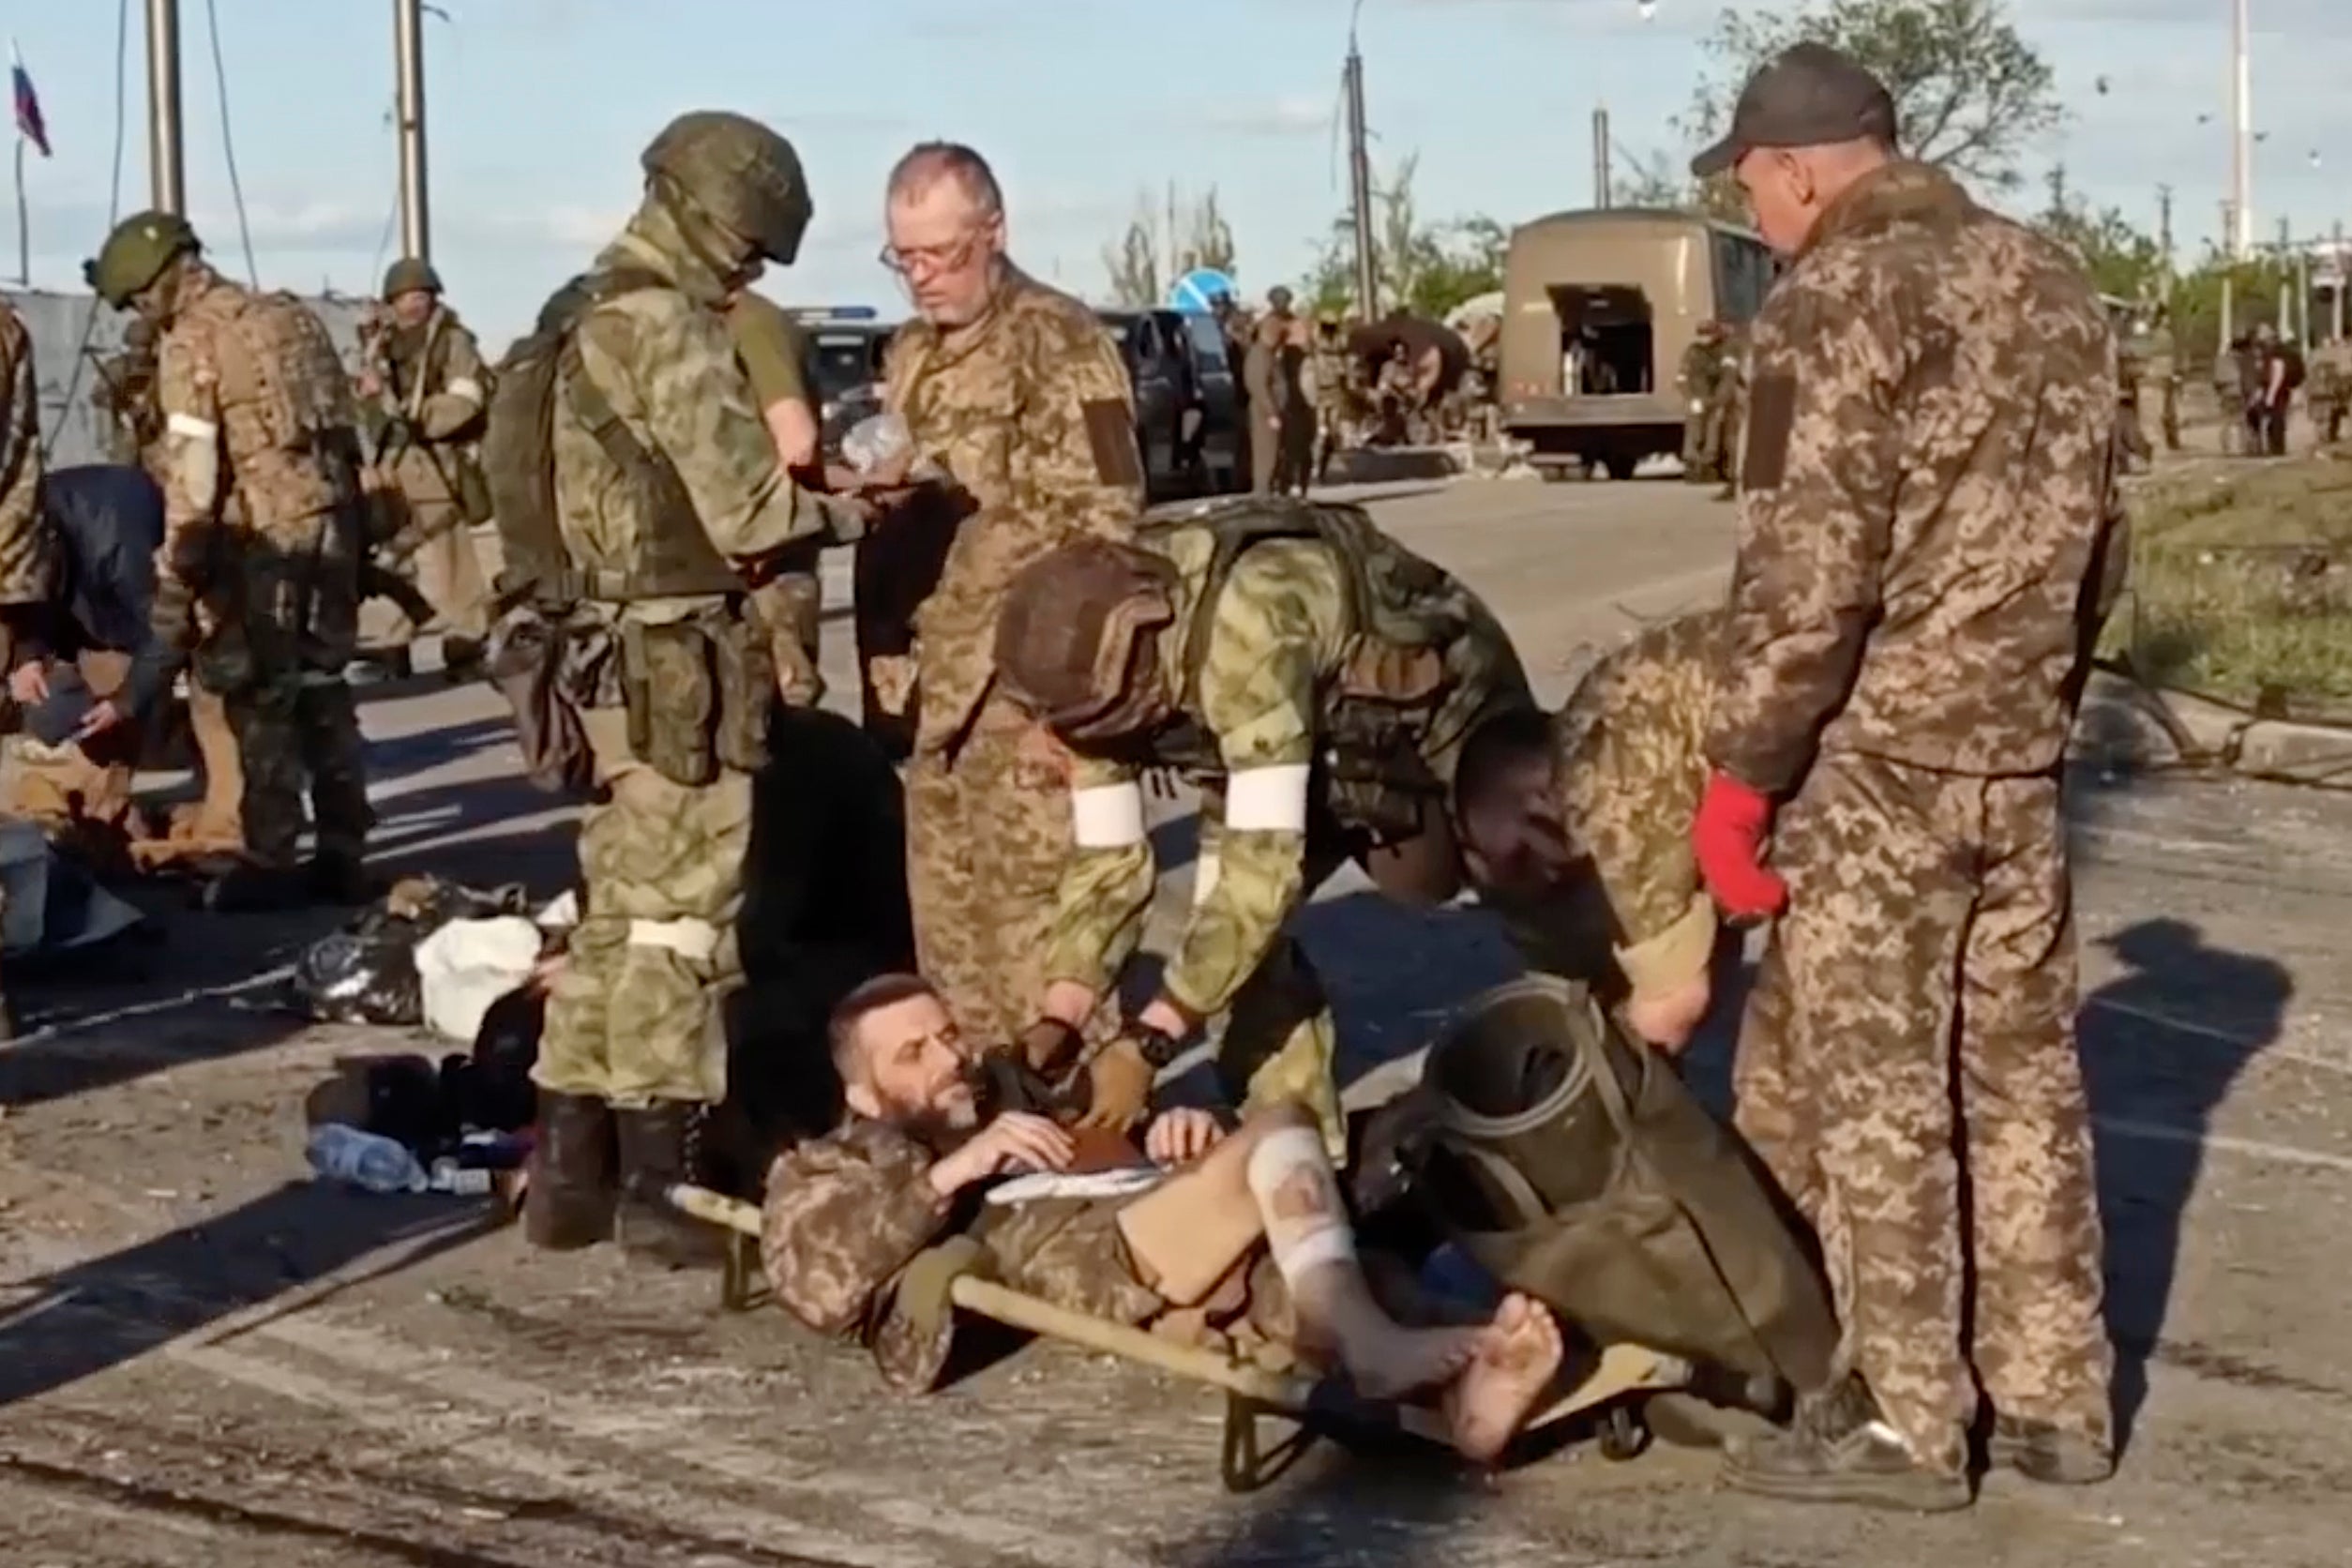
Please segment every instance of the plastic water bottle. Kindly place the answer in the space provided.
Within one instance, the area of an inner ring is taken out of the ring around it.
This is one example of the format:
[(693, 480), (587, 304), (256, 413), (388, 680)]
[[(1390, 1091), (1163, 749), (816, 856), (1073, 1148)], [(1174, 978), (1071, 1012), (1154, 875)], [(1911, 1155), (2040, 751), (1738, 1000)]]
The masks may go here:
[(427, 1191), (430, 1178), (408, 1149), (399, 1141), (338, 1123), (324, 1123), (312, 1130), (306, 1148), (306, 1155), (316, 1175), (380, 1194)]
[(434, 1161), (430, 1175), (430, 1187), (433, 1192), (466, 1197), (485, 1196), (492, 1190), (493, 1171), (486, 1168), (463, 1165), (455, 1157), (445, 1156)]
[(912, 451), (913, 444), (911, 430), (901, 415), (882, 413), (862, 420), (844, 435), (841, 445), (842, 459), (859, 474), (871, 474)]

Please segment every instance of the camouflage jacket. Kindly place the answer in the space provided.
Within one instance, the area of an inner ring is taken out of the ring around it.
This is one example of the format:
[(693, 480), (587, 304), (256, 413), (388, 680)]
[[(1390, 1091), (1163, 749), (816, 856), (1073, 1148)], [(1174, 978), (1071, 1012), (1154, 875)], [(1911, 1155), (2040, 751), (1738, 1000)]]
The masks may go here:
[(2056, 766), (2067, 740), (2107, 564), (2120, 567), (2114, 340), (2102, 305), (2074, 262), (2056, 244), (1976, 205), (1945, 173), (1899, 162), (1862, 180), (1832, 204), (1754, 324), (1726, 682), (1717, 700), (1707, 746), (1713, 764), (1767, 793), (1792, 790), (1818, 746), (1968, 774), (2025, 775)]
[[(1161, 982), (1168, 995), (1199, 1018), (1219, 1014), (1275, 945), (1289, 918), (1305, 897), (1310, 820), (1354, 827), (1335, 776), (1343, 761), (1411, 766), (1443, 807), (1461, 744), (1481, 717), (1504, 701), (1531, 701), (1516, 654), (1494, 615), (1466, 588), (1369, 530), (1375, 552), (1394, 552), (1365, 572), (1373, 596), (1397, 601), (1373, 611), (1412, 616), (1433, 602), (1462, 627), (1414, 678), (1442, 682), (1432, 706), (1398, 702), (1397, 758), (1338, 759), (1325, 722), (1334, 698), (1367, 693), (1395, 675), (1395, 649), (1357, 622), (1354, 567), (1331, 542), (1276, 537), (1247, 546), (1213, 586), (1218, 540), (1206, 526), (1147, 530), (1143, 542), (1175, 565), (1180, 584), (1175, 620), (1161, 635), (1162, 668), (1181, 673), (1181, 722), (1158, 735), (1147, 764), (1178, 768), (1201, 787), (1202, 806), (1193, 910)], [(1136, 760), (1078, 756), (1071, 761), (1076, 849), (1064, 869), (1045, 975), (1106, 989), (1135, 951), (1155, 883), (1156, 865), (1143, 824)]]
[(412, 438), (395, 445), (390, 475), (413, 503), (459, 499), (462, 466), (475, 461), (470, 444), (477, 436), (488, 400), (489, 373), (475, 336), (451, 310), (437, 307), (426, 323), (413, 332), (395, 327), (381, 338), (384, 383), (378, 400), (381, 415), (406, 420)]
[(174, 317), (158, 339), (157, 401), (165, 427), (157, 476), (166, 500), (166, 532), (158, 572), (159, 595), (190, 585), (205, 572), (214, 530), (222, 526), (267, 535), (280, 528), (301, 530), (322, 515), (356, 505), (359, 477), (355, 404), (346, 371), (322, 323), (292, 294), (251, 293), (196, 264), (189, 266)]
[(1164, 1304), (1128, 1271), (1114, 1223), (1115, 1202), (1050, 1200), (1010, 1207), (987, 1205), (974, 1191), (942, 1200), (927, 1179), (939, 1153), (896, 1126), (854, 1117), (831, 1135), (788, 1148), (774, 1163), (766, 1182), (761, 1241), (763, 1270), (778, 1304), (813, 1330), (862, 1342), (873, 1354), (887, 1381), (901, 1392), (923, 1392), (935, 1383), (951, 1350), (955, 1317), (937, 1297), (946, 1282), (924, 1280), (921, 1259), (947, 1257), (953, 1238), (971, 1237), (974, 1270), (1067, 1309), (1128, 1324), (1147, 1321)]
[(1727, 354), (1723, 342), (1694, 341), (1684, 352), (1681, 364), (1679, 381), (1686, 401), (1692, 412), (1700, 412), (1711, 402), (1727, 368)]
[(54, 586), (56, 548), (41, 506), (43, 463), (40, 443), (40, 402), (31, 337), (14, 309), (0, 303), (0, 385), (8, 400), (0, 420), (0, 605), (45, 603)]
[(1137, 444), (1132, 391), (1121, 352), (1088, 308), (1009, 267), (987, 313), (970, 325), (945, 331), (920, 320), (901, 328), (889, 352), (884, 402), (907, 420), (917, 452), (946, 471), (945, 490), (928, 486), (923, 503), (951, 504), (961, 517), (938, 585), (917, 612), (918, 746), (927, 751), (950, 751), (963, 735), (991, 683), (994, 630), (1003, 594), (1020, 566), (1064, 541), (1085, 534), (1123, 539), (1131, 533), (1142, 504), (1144, 473)]
[[(596, 264), (599, 273), (651, 274), (671, 285), (630, 290), (601, 300), (584, 312), (578, 326), (579, 373), (588, 378), (640, 445), (667, 459), (692, 505), (692, 520), (644, 515), (636, 492), (568, 397), (556, 398), (552, 438), (559, 525), (573, 564), (584, 572), (632, 575), (649, 553), (655, 529), (698, 521), (711, 547), (732, 563), (761, 561), (800, 541), (851, 543), (860, 532), (853, 515), (796, 486), (783, 470), (737, 356), (725, 316), (723, 283), (684, 241), (667, 211), (649, 201)], [(659, 621), (692, 613), (706, 597), (637, 599), (626, 607), (630, 617)]]
[[(1674, 990), (1706, 969), (1712, 954), (1717, 922), (1692, 857), (1688, 832), (1706, 781), (1705, 731), (1716, 691), (1726, 617), (1720, 611), (1684, 614), (1647, 627), (1603, 657), (1581, 680), (1553, 723), (1558, 747), (1555, 779), (1563, 821), (1576, 846), (1590, 857), (1603, 899), (1615, 966), (1636, 995)], [(1589, 982), (1598, 979), (1591, 963), (1559, 957), (1578, 948), (1577, 937), (1541, 930), (1542, 913), (1496, 905), (1532, 965)]]

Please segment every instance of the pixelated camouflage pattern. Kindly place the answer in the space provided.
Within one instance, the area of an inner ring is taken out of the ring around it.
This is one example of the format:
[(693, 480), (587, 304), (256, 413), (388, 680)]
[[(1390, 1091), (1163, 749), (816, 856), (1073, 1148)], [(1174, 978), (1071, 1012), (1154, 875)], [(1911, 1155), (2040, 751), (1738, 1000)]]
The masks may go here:
[(1842, 1361), (1862, 1374), (1890, 1419), (1926, 1463), (1950, 1471), (1962, 1466), (1979, 1383), (1999, 1411), (2111, 1445), (2111, 1352), (2102, 1318), (2102, 1241), (2083, 1080), (2074, 1033), (2078, 974), (2059, 783), (2055, 776), (1984, 779), (1839, 753), (1822, 758), (1776, 822), (1774, 861), (1791, 888), (1741, 1035), (1735, 1067), (1738, 1125), (1819, 1231), (1845, 1334)]
[(1564, 822), (1574, 841), (1590, 855), (1616, 929), (1615, 961), (1636, 994), (1671, 990), (1705, 972), (1716, 925), (1691, 852), (1689, 831), (1708, 775), (1703, 743), (1721, 675), (1726, 616), (1720, 611), (1679, 615), (1645, 628), (1601, 659), (1582, 679), (1554, 722), (1560, 749), (1557, 780)]
[(39, 504), (43, 469), (40, 443), (40, 402), (31, 337), (13, 309), (0, 303), (0, 384), (8, 400), (0, 420), (0, 605), (40, 603), (52, 594), (56, 569), (57, 548)]
[(320, 849), (355, 856), (374, 821), (366, 798), (364, 749), (351, 693), (341, 677), (354, 648), (361, 553), (355, 409), (346, 373), (324, 325), (292, 294), (250, 293), (193, 262), (186, 264), (173, 317), (158, 339), (158, 406), (168, 424), (158, 456), (167, 530), (158, 559), (157, 623), (182, 638), (195, 632), (194, 678), (220, 699), (238, 746), (243, 776), (241, 815), (249, 857), (267, 867), (294, 864), (307, 782)]
[[(917, 613), (918, 747), (933, 752), (950, 749), (970, 725), (991, 681), (996, 618), (1004, 591), (1020, 567), (1055, 545), (1078, 536), (1131, 537), (1143, 500), (1143, 470), (1134, 445), (1132, 391), (1123, 357), (1100, 322), (1087, 306), (1009, 267), (986, 315), (949, 332), (917, 319), (899, 330), (888, 356), (884, 403), (907, 420), (917, 453), (944, 468), (970, 511), (956, 535), (938, 586)], [(1101, 410), (1090, 434), (1088, 405)], [(1111, 439), (1124, 444), (1119, 450), (1096, 450)]]
[[(797, 542), (850, 542), (855, 525), (792, 483), (782, 468), (735, 354), (726, 323), (723, 281), (686, 244), (666, 209), (648, 202), (596, 263), (598, 272), (651, 274), (671, 285), (618, 292), (587, 309), (577, 326), (580, 367), (639, 444), (672, 465), (696, 515), (686, 519), (640, 517), (634, 491), (566, 396), (557, 397), (552, 439), (559, 527), (574, 566), (585, 572), (638, 573), (663, 529), (700, 524), (711, 546), (730, 561), (758, 561)], [(709, 599), (640, 600), (631, 612), (657, 620), (694, 612)]]
[(2061, 756), (2077, 694), (2081, 616), (2115, 499), (2117, 369), (2107, 316), (2074, 260), (2055, 243), (1978, 206), (1941, 171), (1900, 161), (1865, 178), (1833, 204), (1753, 325), (1745, 453), (1726, 682), (1711, 728), (1710, 757), (1725, 771), (1769, 794), (1787, 792), (1817, 750), (1855, 752), (1985, 776), (2040, 771)]
[(761, 1255), (776, 1304), (814, 1330), (865, 1344), (892, 1387), (912, 1394), (934, 1385), (952, 1348), (953, 1314), (928, 1319), (899, 1298), (897, 1284), (920, 1254), (953, 1235), (972, 1235), (980, 1244), (979, 1268), (1007, 1286), (1087, 1316), (1125, 1323), (1145, 1323), (1162, 1311), (1162, 1301), (1134, 1278), (1117, 1231), (1114, 1202), (1050, 1201), (1009, 1207), (985, 1207), (970, 1193), (952, 1202), (940, 1200), (926, 1177), (938, 1153), (892, 1125), (854, 1116), (834, 1134), (791, 1147), (779, 1154), (767, 1176)]

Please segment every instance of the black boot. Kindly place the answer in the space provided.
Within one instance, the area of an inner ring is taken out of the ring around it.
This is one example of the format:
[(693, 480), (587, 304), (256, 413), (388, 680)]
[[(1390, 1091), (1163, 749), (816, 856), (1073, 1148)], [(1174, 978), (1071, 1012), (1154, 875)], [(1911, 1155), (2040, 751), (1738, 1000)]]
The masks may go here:
[(670, 1187), (695, 1180), (695, 1146), (704, 1107), (669, 1100), (644, 1109), (616, 1111), (622, 1175), (619, 1235), (623, 1246), (633, 1256), (670, 1269), (717, 1267), (725, 1259), (725, 1238), (716, 1228), (681, 1213), (667, 1199)]
[(484, 677), (486, 654), (483, 644), (471, 639), (445, 636), (442, 643), (443, 679), (449, 685), (468, 684)]
[(201, 906), (208, 912), (221, 913), (259, 913), (299, 908), (308, 902), (310, 888), (303, 872), (296, 867), (265, 866), (245, 861), (234, 862), (204, 885), (200, 897)]
[(1862, 1380), (1851, 1376), (1828, 1392), (1802, 1399), (1790, 1429), (1729, 1446), (1724, 1470), (1725, 1481), (1736, 1489), (1789, 1501), (1836, 1502), (1923, 1514), (1968, 1508), (1974, 1498), (1966, 1471), (1941, 1472), (1923, 1466), (1885, 1419)]
[(613, 1113), (601, 1098), (540, 1091), (536, 1138), (524, 1205), (525, 1238), (536, 1248), (552, 1251), (578, 1251), (612, 1238), (618, 1192), (615, 1180), (616, 1147)]
[(322, 851), (305, 862), (304, 876), (307, 894), (318, 903), (355, 908), (371, 902), (384, 891), (367, 870), (360, 856), (347, 851)]
[(2111, 1450), (2088, 1437), (2061, 1429), (2051, 1424), (1997, 1415), (1986, 1445), (1989, 1464), (2013, 1469), (2027, 1478), (2044, 1485), (2076, 1486), (2098, 1485), (2111, 1478), (2117, 1466)]

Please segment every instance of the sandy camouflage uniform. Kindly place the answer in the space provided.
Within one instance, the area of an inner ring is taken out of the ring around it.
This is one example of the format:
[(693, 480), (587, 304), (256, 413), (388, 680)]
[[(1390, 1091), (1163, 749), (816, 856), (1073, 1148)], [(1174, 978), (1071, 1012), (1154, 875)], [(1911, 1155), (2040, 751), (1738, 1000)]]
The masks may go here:
[(1588, 918), (1580, 898), (1560, 908), (1523, 910), (1488, 898), (1532, 967), (1602, 985), (1615, 975), (1634, 996), (1673, 991), (1708, 969), (1719, 929), (1714, 909), (1700, 882), (1687, 832), (1706, 780), (1705, 737), (1719, 684), (1726, 616), (1711, 611), (1679, 615), (1645, 628), (1604, 656), (1583, 677), (1553, 721), (1560, 807), (1573, 843), (1591, 857), (1601, 898)]
[[(822, 600), (821, 572), (813, 551), (807, 561), (775, 575), (754, 596), (771, 630), (771, 648), (782, 698), (793, 706), (816, 706), (825, 692), (819, 666)], [(728, 322), (739, 359), (761, 413), (793, 400), (807, 406), (813, 423), (816, 414), (807, 373), (807, 347), (805, 336), (787, 311), (765, 296), (746, 290), (728, 309)]]
[(1821, 1233), (1846, 1337), (1843, 1354), (1929, 1472), (1959, 1472), (1981, 1386), (2000, 1413), (2107, 1445), (2111, 1352), (2102, 1324), (2101, 1234), (2074, 1023), (2078, 972), (2058, 772), (2095, 621), (2124, 554), (2115, 494), (2115, 348), (2101, 305), (2073, 262), (2047, 241), (1977, 206), (1942, 173), (1901, 161), (1864, 179), (1832, 204), (1754, 326), (1749, 426), (1726, 664), (1707, 745), (1715, 769), (1780, 799), (1772, 859), (1790, 887), (1738, 1047), (1738, 1123)]
[[(605, 795), (583, 812), (578, 848), (585, 898), (565, 970), (554, 988), (535, 1077), (543, 1088), (635, 1111), (665, 1103), (709, 1104), (725, 1096), (725, 1049), (716, 1008), (742, 976), (735, 935), (751, 822), (752, 780), (774, 683), (764, 626), (748, 611), (730, 563), (761, 560), (796, 542), (837, 538), (842, 524), (785, 475), (738, 363), (722, 312), (724, 282), (682, 235), (668, 208), (649, 199), (596, 268), (656, 280), (600, 300), (580, 319), (577, 371), (646, 452), (667, 461), (684, 493), (684, 508), (656, 515), (624, 475), (563, 377), (553, 430), (557, 506), (565, 546), (618, 654), (617, 679), (584, 716)], [(642, 691), (641, 706), (623, 700), (632, 684)]]
[[(1380, 534), (1355, 506), (1223, 503), (1203, 516), (1238, 521), (1179, 520), (1145, 530), (1143, 544), (1176, 568), (1175, 618), (1161, 634), (1161, 665), (1179, 685), (1179, 721), (1144, 740), (1147, 765), (1178, 769), (1200, 788), (1202, 804), (1192, 913), (1159, 984), (1190, 1015), (1206, 1019), (1230, 1013), (1217, 1063), (1229, 1097), (1250, 1105), (1296, 1100), (1314, 1108), (1335, 1157), (1345, 1149), (1334, 1075), (1334, 1031), (1321, 981), (1287, 925), (1319, 885), (1381, 838), (1423, 831), (1444, 814), (1461, 743), (1485, 717), (1532, 701), (1519, 660), (1500, 625), (1468, 588)], [(1048, 942), (1045, 977), (1108, 990), (1135, 948), (1156, 884), (1156, 861), (1144, 832), (1135, 758), (1078, 755), (1072, 769), (1070, 811), (1078, 841)], [(1399, 809), (1420, 814), (1410, 826), (1381, 819)]]
[[(378, 339), (383, 384), (376, 413), (385, 421), (399, 421), (378, 453), (398, 498), (396, 533), (382, 545), (377, 557), (388, 569), (413, 581), (435, 612), (445, 638), (444, 661), (461, 666), (479, 654), (489, 632), (489, 590), (470, 528), (489, 519), (474, 443), (479, 434), (487, 398), (488, 373), (475, 335), (436, 296), (433, 309), (424, 324), (413, 328), (390, 324)], [(403, 648), (418, 627), (402, 615), (380, 626), (371, 612), (363, 617), (364, 641), (373, 650)]]
[(2341, 339), (2326, 342), (2312, 353), (2310, 365), (2311, 412), (2322, 443), (2330, 445), (2340, 443), (2347, 417), (2352, 417), (2352, 344)]
[(2176, 335), (2167, 322), (2159, 320), (2142, 337), (2139, 353), (2143, 389), (2153, 387), (2158, 399), (2161, 435), (2167, 452), (2179, 452), (2182, 446), (2179, 410), (2180, 379)]
[(166, 499), (165, 537), (158, 561), (156, 624), (181, 642), (195, 635), (194, 679), (221, 698), (242, 766), (241, 818), (247, 858), (272, 870), (294, 865), (307, 777), (320, 856), (355, 866), (373, 821), (367, 798), (362, 738), (345, 670), (354, 653), (363, 542), (354, 402), (333, 342), (314, 314), (293, 295), (253, 294), (190, 260), (173, 318), (158, 339), (158, 404), (166, 424), (158, 479)]
[(1050, 1200), (1010, 1206), (985, 1206), (974, 1192), (942, 1201), (928, 1184), (926, 1173), (941, 1153), (903, 1130), (880, 1121), (853, 1118), (832, 1135), (797, 1145), (781, 1154), (767, 1178), (761, 1257), (776, 1302), (798, 1319), (822, 1333), (857, 1339), (870, 1349), (889, 1384), (901, 1392), (921, 1393), (935, 1383), (949, 1356), (955, 1314), (942, 1302), (947, 1274), (925, 1281), (927, 1271), (958, 1263), (979, 1266), (997, 1282), (1091, 1317), (1138, 1325), (1158, 1317), (1166, 1304), (1129, 1270), (1115, 1221), (1119, 1204), (1109, 1200)]
[(1129, 537), (1141, 507), (1144, 479), (1127, 370), (1117, 347), (1086, 306), (1009, 267), (983, 318), (948, 332), (919, 320), (901, 329), (890, 354), (885, 402), (907, 420), (917, 454), (942, 466), (951, 479), (920, 491), (915, 505), (951, 505), (963, 514), (939, 583), (916, 615), (917, 749), (908, 771), (909, 872), (923, 972), (939, 986), (967, 1036), (997, 1046), (1033, 1020), (1044, 941), (1071, 840), (1059, 771), (1021, 744), (1032, 725), (992, 687), (995, 626), (1003, 589), (1021, 565), (1074, 536)]
[(1716, 417), (1718, 384), (1729, 372), (1726, 342), (1719, 334), (1697, 337), (1683, 353), (1680, 377), (1686, 407), (1685, 436), (1681, 459), (1685, 480), (1692, 482), (1718, 482), (1723, 478), (1724, 433)]
[(1242, 364), (1244, 398), (1247, 414), (1252, 493), (1262, 496), (1275, 493), (1284, 471), (1284, 443), (1278, 423), (1291, 405), (1283, 385), (1279, 326), (1269, 318), (1253, 325)]
[[(31, 612), (49, 600), (55, 575), (55, 543), (41, 508), (42, 459), (40, 450), (38, 384), (30, 336), (14, 309), (0, 303), (0, 389), (5, 389), (6, 407), (0, 410), (0, 675), (13, 671), (17, 662), (13, 612)], [(0, 695), (11, 728), (15, 722), (14, 702)], [(5, 1003), (0, 1002), (0, 1022), (5, 1022)]]

